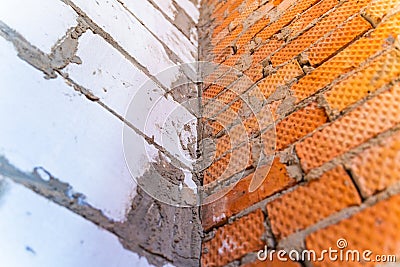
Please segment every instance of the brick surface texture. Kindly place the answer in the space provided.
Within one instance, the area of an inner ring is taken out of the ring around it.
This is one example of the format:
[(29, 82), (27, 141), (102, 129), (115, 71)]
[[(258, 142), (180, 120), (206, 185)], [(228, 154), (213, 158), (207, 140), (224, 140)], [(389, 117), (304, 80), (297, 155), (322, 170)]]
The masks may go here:
[[(274, 1), (228, 0), (224, 1), (208, 0), (203, 3), (203, 17), (210, 29), (210, 34), (199, 37), (209, 41), (199, 44), (205, 59), (212, 60), (220, 66), (205, 79), (210, 85), (202, 91), (204, 137), (214, 139), (216, 153), (204, 170), (203, 184), (208, 190), (203, 200), (207, 203), (201, 207), (202, 224), (205, 235), (201, 260), (203, 266), (377, 266), (376, 262), (334, 262), (327, 259), (318, 262), (313, 260), (287, 261), (272, 260), (260, 261), (256, 259), (256, 252), (266, 244), (272, 249), (293, 247), (299, 250), (314, 249), (319, 252), (330, 247), (337, 248), (337, 239), (344, 238), (348, 243), (347, 249), (373, 250), (372, 258), (382, 253), (400, 256), (400, 236), (398, 232), (400, 220), (400, 80), (400, 0), (278, 0)], [(263, 175), (258, 175), (258, 170), (264, 170)]]

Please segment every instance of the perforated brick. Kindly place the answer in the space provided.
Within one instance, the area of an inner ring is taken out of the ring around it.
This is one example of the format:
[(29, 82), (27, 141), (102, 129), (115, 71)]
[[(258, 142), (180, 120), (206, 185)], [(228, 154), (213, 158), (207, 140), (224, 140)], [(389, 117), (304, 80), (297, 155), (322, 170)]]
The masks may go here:
[(233, 49), (231, 47), (227, 47), (223, 49), (219, 54), (214, 57), (213, 62), (220, 63), (224, 62), (226, 59), (233, 55)]
[(333, 33), (319, 41), (313, 46), (310, 49), (307, 53), (308, 58), (311, 64), (314, 65), (320, 64), (324, 60), (325, 60), (331, 56), (344, 46), (349, 43), (353, 40), (358, 36), (360, 36), (373, 26), (360, 16), (356, 16), (342, 26), (336, 29)]
[(289, 60), (298, 55), (312, 44), (329, 32), (333, 30), (346, 20), (348, 18), (358, 12), (361, 8), (366, 6), (371, 0), (349, 0), (351, 1), (344, 2), (341, 6), (331, 13), (326, 17), (321, 20), (313, 27), (295, 39), (277, 53), (270, 58), (274, 66), (279, 65)]
[(284, 66), (277, 70), (277, 72), (270, 75), (265, 78), (258, 83), (258, 87), (264, 95), (266, 99), (267, 98), (276, 90), (278, 86), (283, 85), (287, 83), (291, 80), (303, 74), (303, 72), (297, 61), (292, 61)]
[(367, 197), (385, 189), (389, 186), (399, 181), (400, 165), (398, 164), (400, 161), (400, 131), (387, 138), (382, 140), (380, 144), (374, 146), (362, 152), (356, 157), (352, 159), (350, 164), (352, 172), (363, 195)]
[(226, 134), (222, 136), (215, 141), (216, 143), (216, 151), (215, 158), (217, 158), (218, 159), (220, 157), (229, 150), (231, 149), (231, 143), (230, 136)]
[(208, 128), (210, 129), (213, 136), (215, 136), (221, 131), (224, 129), (224, 126), (217, 121), (208, 121), (206, 127), (210, 127)]
[(281, 30), (284, 26), (288, 25), (296, 16), (304, 11), (310, 7), (314, 4), (320, 0), (302, 0), (304, 1), (299, 1), (285, 12), (283, 14), (279, 19), (271, 24), (259, 33), (257, 36), (258, 37), (262, 38), (263, 41), (265, 41)]
[(232, 84), (229, 86), (229, 90), (231, 90), (237, 94), (240, 95), (246, 91), (248, 89), (254, 84), (248, 77), (244, 76), (242, 76)]
[(245, 75), (254, 82), (255, 82), (263, 78), (263, 65), (259, 63), (253, 63), (250, 68), (244, 72)]
[(232, 67), (235, 66), (235, 65), (243, 54), (245, 53), (244, 50), (245, 49), (240, 49), (242, 50), (237, 51), (237, 53), (233, 55), (226, 59), (223, 63), (224, 65)]
[(270, 220), (273, 233), (279, 240), (291, 234), (304, 229), (333, 214), (347, 207), (360, 204), (361, 200), (358, 195), (357, 191), (350, 178), (342, 167), (337, 167), (325, 173), (320, 178), (311, 181), (307, 184), (296, 189), (295, 191), (285, 194), (279, 198), (267, 204), (268, 214)]
[(366, 9), (363, 13), (364, 16), (375, 25), (376, 25), (380, 22), (384, 16), (393, 11), (400, 6), (400, 4), (398, 0), (375, 0), (371, 2), (371, 3)]
[(202, 266), (222, 266), (243, 256), (247, 253), (255, 251), (263, 248), (264, 244), (262, 240), (262, 236), (265, 230), (263, 225), (264, 221), (264, 216), (261, 210), (259, 209), (254, 212), (235, 221), (231, 224), (223, 226), (217, 230), (214, 238), (203, 243)]
[(268, 42), (260, 47), (252, 54), (252, 58), (254, 63), (258, 63), (265, 59), (266, 58), (272, 53), (275, 51), (284, 44), (284, 41), (273, 38)]
[(238, 148), (234, 149), (229, 153), (225, 155), (211, 164), (207, 169), (209, 176), (204, 178), (204, 185), (209, 184), (218, 180), (221, 181), (225, 180), (238, 173), (253, 165), (250, 148), (249, 143)]
[(310, 8), (296, 20), (291, 23), (288, 27), (289, 27), (290, 31), (289, 37), (290, 39), (296, 36), (306, 28), (312, 21), (317, 19), (320, 17), (339, 3), (339, 1), (337, 0), (323, 0), (316, 4)]
[(390, 39), (400, 34), (400, 13), (397, 13), (386, 21), (381, 23), (371, 34), (360, 39), (317, 68), (311, 73), (304, 77), (291, 87), (298, 102), (306, 98), (317, 92), (332, 82), (336, 78), (342, 74), (346, 73), (358, 66), (361, 63), (371, 56), (385, 48), (385, 44), (387, 45)]
[(388, 52), (371, 62), (368, 66), (336, 85), (324, 95), (331, 108), (336, 110), (341, 111), (348, 106), (365, 97), (369, 94), (380, 88), (394, 79), (400, 77), (400, 52), (396, 48)]
[(211, 183), (217, 180), (223, 174), (226, 169), (231, 157), (231, 154), (229, 153), (217, 160), (212, 163), (206, 170), (208, 175), (206, 176), (205, 174), (203, 181), (204, 185), (210, 184)]
[(213, 37), (214, 37), (221, 31), (229, 25), (239, 14), (240, 13), (236, 10), (230, 14), (226, 19), (224, 19), (222, 23), (216, 27), (215, 28), (213, 32)]
[(240, 36), (236, 42), (236, 44), (239, 48), (243, 47), (260, 31), (266, 26), (267, 26), (270, 21), (269, 18), (262, 17), (261, 19), (256, 22), (251, 26)]
[(301, 165), (306, 172), (323, 164), (361, 144), (380, 133), (389, 129), (400, 122), (400, 86), (397, 84), (385, 92), (369, 100), (354, 110), (302, 141), (296, 145), (296, 150), (301, 160)]
[(217, 97), (217, 101), (219, 101), (225, 104), (228, 104), (238, 97), (238, 94), (232, 90), (228, 89), (224, 91)]
[(277, 150), (281, 150), (285, 148), (289, 145), (295, 142), (313, 131), (318, 127), (325, 123), (328, 119), (324, 109), (323, 108), (319, 108), (315, 102), (310, 104), (310, 105), (291, 114), (276, 125), (277, 145)]
[[(357, 266), (379, 266), (379, 262), (375, 261), (377, 255), (400, 255), (400, 248), (398, 244), (400, 243), (400, 214), (400, 196), (396, 195), (356, 214), (347, 219), (342, 220), (339, 223), (317, 231), (313, 233), (306, 238), (306, 245), (307, 249), (312, 249), (316, 251), (317, 255), (321, 255), (322, 250), (331, 248), (338, 249), (337, 242), (340, 239), (346, 239), (347, 247), (343, 251), (345, 256), (347, 250), (358, 250), (362, 260), (362, 253), (367, 250), (373, 251), (369, 258), (370, 262), (363, 261), (361, 262), (335, 260), (337, 261), (333, 261), (326, 257), (324, 261), (318, 262), (314, 262), (312, 266), (348, 266), (352, 267)], [(396, 263), (385, 263), (389, 266), (396, 266)]]
[(215, 46), (213, 50), (215, 55), (217, 55), (221, 53), (226, 47), (231, 46), (233, 45), (234, 41), (239, 35), (242, 31), (243, 30), (243, 26), (242, 25), (238, 25), (235, 29), (226, 36)]
[(279, 101), (273, 101), (272, 103), (268, 104), (270, 110), (273, 117), (274, 122), (275, 121), (279, 118), (279, 114), (277, 113), (278, 109), (282, 102), (282, 100), (277, 100)]
[(213, 98), (217, 96), (220, 92), (224, 90), (224, 87), (216, 84), (211, 84), (205, 91), (204, 90), (202, 96), (203, 94), (204, 101), (202, 102), (206, 103), (208, 100)]
[(280, 159), (276, 158), (271, 166), (270, 171), (267, 166), (262, 167), (266, 173), (265, 179), (259, 188), (255, 191), (250, 193), (248, 190), (250, 183), (254, 175), (252, 174), (246, 177), (241, 180), (224, 196), (218, 200), (204, 206), (202, 210), (202, 224), (206, 231), (207, 230), (228, 220), (228, 218), (237, 213), (275, 193), (283, 190), (295, 184), (295, 180), (289, 177), (284, 164), (280, 163)]

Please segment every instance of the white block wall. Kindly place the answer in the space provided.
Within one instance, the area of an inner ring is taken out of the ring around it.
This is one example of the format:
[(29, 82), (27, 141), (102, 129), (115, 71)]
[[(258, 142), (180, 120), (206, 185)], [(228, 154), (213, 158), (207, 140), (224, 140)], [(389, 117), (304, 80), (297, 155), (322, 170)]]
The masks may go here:
[[(195, 62), (197, 55), (197, 34), (195, 26), (199, 16), (198, 5), (188, 0), (139, 0), (135, 1), (117, 0), (44, 0), (39, 3), (20, 0), (2, 0), (0, 4), (0, 74), (0, 155), (21, 172), (28, 173), (39, 167), (44, 170), (43, 180), (47, 181), (49, 175), (69, 185), (72, 193), (83, 194), (82, 203), (102, 212), (111, 221), (124, 222), (137, 189), (134, 179), (140, 177), (156, 159), (159, 152), (157, 148), (145, 142), (144, 137), (154, 138), (155, 142), (185, 165), (190, 166), (194, 160), (180, 147), (179, 133), (185, 124), (191, 124), (190, 134), (195, 137), (196, 118), (169, 96), (164, 98), (165, 91), (171, 88), (176, 80), (175, 75), (157, 77), (159, 73), (180, 64)], [(44, 197), (17, 183), (7, 173), (0, 163), (0, 177), (7, 186), (7, 190), (0, 190), (0, 254), (8, 256), (0, 261), (9, 267), (20, 266), (60, 266), (57, 261), (60, 257), (67, 258), (64, 266), (149, 266), (146, 260), (122, 248), (116, 237), (64, 207), (59, 206)], [(63, 68), (55, 70), (57, 77), (50, 79), (36, 66), (29, 64), (23, 54), (19, 56), (16, 42), (7, 37), (6, 28), (16, 31), (30, 50), (41, 53), (51, 61), (51, 54), (78, 25), (81, 20), (88, 28), (77, 40), (75, 55), (79, 57), (78, 64), (70, 62)], [(129, 143), (133, 145), (129, 159), (125, 159), (122, 138), (123, 129), (128, 126), (122, 121), (131, 101), (134, 96), (144, 98), (134, 116), (129, 116), (128, 121), (132, 129), (128, 131)], [(126, 160), (135, 163), (135, 169), (127, 168)], [(188, 22), (184, 25), (177, 20), (178, 16), (186, 18)], [(186, 183), (193, 185), (188, 171)], [(90, 92), (90, 100), (81, 92)], [(64, 241), (54, 246), (55, 239)], [(78, 245), (83, 251), (75, 250)]]

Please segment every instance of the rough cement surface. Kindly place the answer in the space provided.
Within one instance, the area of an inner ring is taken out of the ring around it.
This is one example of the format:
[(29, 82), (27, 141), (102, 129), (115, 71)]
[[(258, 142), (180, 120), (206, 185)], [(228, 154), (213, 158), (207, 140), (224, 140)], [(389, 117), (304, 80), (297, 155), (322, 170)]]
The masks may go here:
[[(148, 252), (156, 255), (160, 255), (166, 262), (170, 262), (177, 266), (199, 266), (201, 247), (202, 230), (200, 220), (198, 207), (189, 208), (177, 207), (163, 203), (151, 197), (139, 186), (137, 190), (138, 194), (134, 199), (126, 221), (115, 225), (115, 230), (118, 235), (124, 238), (120, 240), (127, 248), (131, 248), (131, 244), (138, 244), (139, 247)], [(141, 180), (150, 180), (156, 171), (165, 179), (174, 184), (178, 184), (184, 180), (184, 173), (164, 160), (161, 159), (156, 163), (137, 181), (141, 184)]]

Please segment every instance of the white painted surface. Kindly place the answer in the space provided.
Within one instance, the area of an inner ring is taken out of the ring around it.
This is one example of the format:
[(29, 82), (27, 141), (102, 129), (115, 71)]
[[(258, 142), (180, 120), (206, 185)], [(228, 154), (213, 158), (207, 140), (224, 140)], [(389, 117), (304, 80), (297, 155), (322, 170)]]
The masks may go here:
[(72, 9), (61, 1), (47, 0), (43, 0), (39, 2), (20, 0), (0, 0), (0, 20), (23, 35), (29, 42), (48, 54), (52, 47), (59, 39), (65, 35), (67, 29), (76, 26), (77, 22), (76, 21), (77, 15)]
[[(45, 80), (43, 74), (18, 58), (14, 49), (11, 44), (0, 38), (0, 95), (0, 124), (3, 128), (0, 132), (0, 154), (5, 155), (16, 167), (28, 172), (37, 166), (42, 166), (57, 178), (72, 185), (75, 191), (85, 194), (89, 203), (100, 209), (108, 216), (116, 220), (123, 220), (132, 199), (136, 192), (136, 186), (125, 163), (122, 142), (123, 123), (99, 105), (88, 100), (83, 96), (79, 95), (61, 79)], [(148, 158), (142, 146), (138, 146), (129, 159), (137, 163), (134, 175), (141, 175), (147, 167)], [(130, 138), (132, 143), (143, 144), (143, 139), (132, 131)]]
[[(114, 0), (99, 0), (95, 1), (79, 0), (71, 0), (79, 7), (97, 24), (104, 30), (110, 34), (116, 42), (120, 45), (133, 57), (142, 65), (148, 69), (152, 75), (155, 75), (162, 71), (175, 65), (170, 59), (161, 43), (137, 20), (119, 3)], [(173, 80), (167, 78), (164, 82), (165, 86), (170, 86)]]
[[(179, 133), (186, 133), (183, 129), (184, 124), (191, 122), (190, 135), (196, 137), (196, 131), (195, 125), (196, 121), (195, 117), (179, 104), (172, 99), (164, 97), (165, 91), (158, 86), (142, 72), (120, 54), (100, 37), (88, 31), (81, 38), (79, 43), (77, 55), (82, 59), (82, 65), (71, 64), (65, 69), (70, 77), (79, 84), (89, 89), (108, 106), (120, 115), (124, 117), (143, 133), (150, 137), (154, 136), (154, 140), (160, 145), (167, 149), (169, 152), (188, 166), (192, 164), (193, 160), (188, 153), (181, 148), (179, 137)], [(139, 148), (144, 149), (143, 141), (135, 146), (136, 151)], [(130, 108), (128, 116), (125, 117), (128, 107)]]
[(192, 56), (196, 54), (196, 47), (172, 24), (167, 20), (165, 18), (160, 11), (156, 10), (147, 0), (137, 0), (133, 1), (127, 0), (122, 1), (125, 5), (148, 29), (164, 43), (181, 59), (183, 63), (192, 63), (196, 59)]
[(52, 266), (63, 267), (82, 267), (86, 266), (107, 267), (146, 267), (151, 266), (144, 257), (140, 257), (136, 254), (123, 248), (116, 236), (102, 229), (90, 222), (66, 209), (51, 202), (20, 185), (16, 184), (8, 179), (3, 180), (0, 176), (0, 183), (4, 189), (0, 191), (0, 244), (1, 266), (12, 267), (48, 267)]
[(177, 10), (175, 6), (173, 4), (173, 0), (153, 0), (157, 5), (170, 19), (174, 20)]
[(199, 10), (193, 3), (188, 0), (175, 0), (178, 5), (183, 8), (188, 15), (193, 19), (195, 23), (198, 23), (199, 15)]

